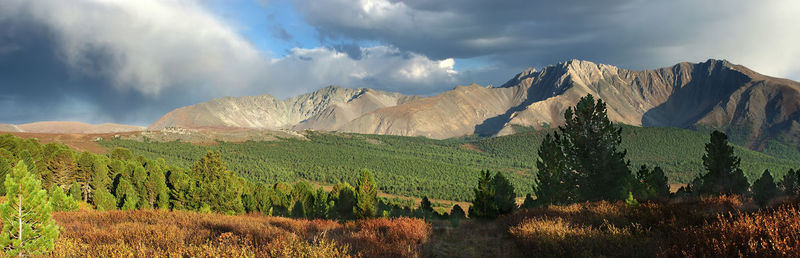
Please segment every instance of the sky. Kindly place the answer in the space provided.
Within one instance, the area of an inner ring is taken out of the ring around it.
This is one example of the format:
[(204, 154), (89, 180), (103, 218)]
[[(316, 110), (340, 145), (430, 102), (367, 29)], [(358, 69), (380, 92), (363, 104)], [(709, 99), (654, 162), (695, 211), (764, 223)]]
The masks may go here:
[(366, 87), (409, 94), (432, 95), (464, 84), (499, 85), (530, 66), (537, 69), (574, 58), (639, 70), (670, 66), (682, 61), (699, 62), (709, 59), (726, 59), (766, 75), (800, 80), (800, 0), (683, 0), (661, 1), (629, 0), (588, 0), (554, 1), (510, 0), (497, 1), (479, 0), (187, 0), (0, 0), (0, 123), (24, 123), (49, 120), (148, 125), (172, 109), (221, 97), (269, 94), (282, 99), (332, 85), (347, 87)]

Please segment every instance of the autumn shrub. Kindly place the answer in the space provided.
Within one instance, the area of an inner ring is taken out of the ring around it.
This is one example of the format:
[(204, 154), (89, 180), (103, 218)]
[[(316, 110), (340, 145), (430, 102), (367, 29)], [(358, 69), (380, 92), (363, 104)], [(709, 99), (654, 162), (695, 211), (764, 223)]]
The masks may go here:
[(514, 240), (527, 255), (540, 256), (602, 256), (611, 257), (656, 256), (667, 238), (677, 237), (685, 228), (697, 226), (712, 220), (716, 220), (718, 215), (750, 209), (738, 196), (722, 196), (670, 201), (665, 200), (643, 202), (635, 206), (627, 205), (623, 202), (610, 203), (605, 201), (580, 203), (562, 206), (550, 206), (523, 210), (500, 218), (498, 223), (505, 226)]
[(176, 211), (137, 210), (133, 211), (83, 211), (54, 213), (54, 218), (62, 229), (61, 236), (56, 242), (51, 257), (250, 257), (348, 257), (352, 256), (371, 257), (418, 257), (420, 247), (430, 236), (430, 226), (420, 219), (377, 219), (349, 222), (344, 224), (329, 220), (303, 220), (257, 215), (241, 215), (235, 216)]
[(349, 245), (357, 252), (367, 257), (415, 257), (419, 256), (422, 245), (427, 242), (431, 233), (431, 225), (420, 219), (408, 218), (378, 218), (372, 219), (347, 222), (340, 240)]
[(689, 227), (669, 239), (670, 245), (662, 250), (662, 256), (708, 257), (706, 256), (735, 257), (800, 257), (800, 205), (795, 203), (781, 205), (773, 209), (763, 210), (751, 213), (735, 212), (718, 215), (717, 219), (699, 226)]

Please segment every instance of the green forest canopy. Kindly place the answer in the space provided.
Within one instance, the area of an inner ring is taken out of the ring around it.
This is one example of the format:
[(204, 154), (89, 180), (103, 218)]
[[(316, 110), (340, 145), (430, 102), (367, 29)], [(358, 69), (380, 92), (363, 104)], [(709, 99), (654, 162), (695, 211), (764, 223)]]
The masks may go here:
[[(515, 187), (518, 195), (530, 194), (535, 171), (536, 151), (543, 137), (550, 130), (539, 130), (492, 138), (472, 138), (437, 140), (420, 137), (410, 137), (383, 135), (367, 135), (343, 133), (308, 132), (306, 136), (310, 140), (288, 139), (270, 141), (235, 143), (220, 142), (211, 146), (201, 146), (178, 142), (162, 142), (123, 140), (100, 141), (104, 147), (123, 147), (149, 159), (164, 158), (169, 165), (187, 167), (210, 151), (220, 151), (228, 168), (249, 180), (271, 184), (278, 182), (291, 182), (303, 179), (325, 183), (354, 182), (360, 170), (366, 168), (374, 172), (382, 192), (407, 196), (428, 196), (432, 198), (465, 201), (472, 199), (472, 190), (481, 170), (503, 171)], [(644, 164), (662, 167), (672, 183), (687, 183), (702, 171), (701, 158), (709, 135), (698, 132), (674, 128), (638, 127), (623, 125), (623, 147), (627, 149), (632, 169)], [(781, 178), (788, 169), (800, 167), (800, 161), (781, 157), (794, 157), (799, 153), (786, 153), (786, 149), (779, 155), (769, 155), (737, 146), (735, 151), (742, 159), (742, 169), (752, 182), (766, 169), (772, 171), (776, 178)]]

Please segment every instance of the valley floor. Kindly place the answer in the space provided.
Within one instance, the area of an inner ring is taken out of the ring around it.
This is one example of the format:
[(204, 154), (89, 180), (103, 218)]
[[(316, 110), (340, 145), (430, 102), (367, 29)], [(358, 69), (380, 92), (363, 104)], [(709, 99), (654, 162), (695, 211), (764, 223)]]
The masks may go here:
[(443, 221), (428, 221), (406, 218), (386, 219), (382, 218), (346, 222), (292, 219), (251, 214), (234, 216), (191, 212), (150, 210), (101, 212), (88, 210), (56, 213), (54, 217), (61, 228), (61, 234), (50, 257), (90, 256), (95, 257), (155, 257), (180, 256), (203, 257), (484, 257), (704, 257), (709, 255), (759, 257), (800, 257), (800, 201), (785, 200), (767, 209), (758, 210), (754, 205), (735, 196), (697, 199), (642, 203), (634, 207), (622, 203), (597, 202), (521, 210), (492, 221), (469, 220)]

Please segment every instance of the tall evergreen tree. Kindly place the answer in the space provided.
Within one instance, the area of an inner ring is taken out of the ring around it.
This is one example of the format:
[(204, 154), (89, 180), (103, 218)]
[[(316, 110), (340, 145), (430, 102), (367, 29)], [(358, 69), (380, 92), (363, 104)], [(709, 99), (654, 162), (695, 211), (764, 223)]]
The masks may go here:
[(137, 203), (139, 200), (138, 194), (136, 190), (132, 184), (126, 179), (119, 176), (118, 177), (114, 194), (116, 196), (117, 202), (118, 207), (123, 210), (133, 210), (137, 208)]
[(494, 189), (494, 194), (493, 199), (497, 208), (499, 214), (506, 214), (510, 213), (517, 208), (516, 201), (516, 196), (514, 187), (502, 172), (497, 172), (494, 176), (492, 180), (492, 184)]
[(577, 182), (579, 186), (577, 192), (579, 200), (620, 200), (627, 197), (629, 186), (633, 178), (628, 168), (629, 162), (625, 160), (626, 151), (619, 147), (622, 141), (621, 134), (622, 128), (616, 126), (608, 119), (605, 103), (601, 100), (595, 101), (593, 96), (590, 94), (580, 99), (575, 107), (568, 108), (564, 113), (565, 124), (559, 127), (561, 146), (566, 158), (568, 170), (577, 172)]
[(63, 189), (57, 186), (52, 186), (51, 188), (49, 201), (54, 212), (55, 211), (74, 211), (78, 209), (78, 205), (74, 199), (68, 196), (63, 190)]
[(85, 151), (80, 154), (76, 163), (77, 168), (75, 175), (75, 180), (79, 183), (81, 192), (80, 195), (82, 201), (88, 202), (88, 200), (91, 188), (90, 187), (90, 183), (93, 173), (92, 168), (95, 161), (94, 156), (90, 153)]
[(785, 195), (792, 196), (797, 196), (800, 191), (800, 170), (796, 171), (790, 168), (786, 175), (785, 173), (781, 186), (782, 184), (783, 191)]
[(488, 170), (481, 172), (477, 187), (473, 190), (475, 196), (472, 202), (472, 205), (469, 210), (469, 216), (472, 218), (495, 218), (498, 214), (498, 209), (494, 200), (495, 191), (492, 182), (492, 174)]
[(759, 205), (764, 206), (772, 199), (777, 196), (778, 192), (777, 186), (775, 184), (774, 179), (769, 171), (770, 170), (766, 170), (759, 179), (755, 181), (752, 187), (753, 189), (754, 199)]
[(189, 195), (192, 184), (191, 178), (181, 169), (177, 168), (170, 168), (168, 172), (168, 179), (167, 183), (169, 190), (170, 203), (170, 207), (174, 210), (184, 210), (197, 205), (189, 204), (190, 200)]
[(355, 209), (355, 214), (357, 218), (362, 219), (375, 217), (377, 214), (377, 205), (378, 201), (377, 196), (377, 186), (371, 172), (367, 169), (363, 169), (358, 179), (356, 187), (356, 197), (357, 199)]
[(637, 181), (631, 189), (637, 197), (644, 199), (665, 198), (670, 196), (668, 180), (664, 174), (663, 170), (658, 166), (650, 170), (646, 165), (642, 165), (640, 169), (637, 172), (636, 177)]
[(450, 218), (453, 219), (466, 219), (466, 213), (462, 207), (460, 205), (456, 204), (452, 209), (450, 213)]
[(148, 172), (148, 177), (145, 185), (147, 190), (147, 199), (150, 207), (162, 209), (169, 209), (169, 193), (163, 168), (159, 161), (153, 163), (149, 163), (147, 168)]
[(543, 140), (538, 151), (539, 158), (536, 163), (537, 170), (536, 181), (534, 188), (536, 198), (536, 204), (540, 205), (557, 204), (565, 204), (571, 202), (576, 198), (577, 181), (577, 176), (569, 170), (566, 162), (567, 160), (560, 145), (560, 136), (555, 132), (553, 135), (547, 134)]
[(206, 155), (196, 162), (191, 173), (197, 177), (196, 186), (191, 188), (191, 195), (196, 203), (208, 205), (211, 210), (224, 213), (242, 213), (244, 209), (241, 199), (242, 190), (240, 186), (240, 179), (226, 168), (219, 153), (209, 152)]
[(421, 200), (420, 204), (419, 209), (423, 218), (428, 219), (432, 218), (434, 211), (431, 203), (427, 196), (424, 196)]
[(694, 185), (693, 189), (701, 194), (711, 194), (715, 195), (722, 194), (742, 194), (746, 192), (749, 186), (747, 180), (739, 166), (742, 159), (734, 155), (734, 149), (732, 145), (728, 144), (727, 137), (725, 134), (719, 131), (715, 131), (711, 133), (710, 142), (705, 145), (705, 149), (706, 153), (702, 156), (703, 165), (707, 173), (699, 177), (699, 185)]
[(354, 212), (354, 208), (356, 203), (355, 190), (350, 184), (346, 183), (339, 183), (334, 186), (330, 193), (330, 199), (334, 202), (332, 210), (333, 215), (338, 218), (347, 220), (355, 218)]
[(5, 186), (3, 183), (7, 175), (11, 173), (11, 162), (7, 159), (1, 155), (0, 156), (0, 196), (1, 196), (5, 195), (6, 191), (5, 190)]
[(11, 174), (7, 175), (4, 183), (7, 191), (7, 201), (0, 205), (0, 217), (3, 226), (0, 235), (0, 246), (7, 256), (32, 256), (43, 255), (53, 249), (55, 240), (58, 236), (59, 230), (51, 216), (52, 207), (48, 201), (46, 191), (42, 190), (40, 182), (29, 172), (24, 162), (19, 162), (13, 169)]
[(312, 210), (312, 214), (313, 218), (324, 219), (328, 218), (329, 211), (331, 204), (328, 199), (328, 193), (321, 187), (317, 189), (314, 195), (314, 200)]
[(93, 195), (93, 200), (96, 210), (100, 211), (113, 210), (117, 208), (115, 197), (110, 193), (106, 187), (102, 187), (104, 188), (99, 188), (94, 190)]
[(139, 198), (137, 201), (137, 208), (142, 209), (146, 209), (153, 208), (148, 200), (148, 192), (146, 184), (148, 175), (146, 169), (141, 165), (136, 162), (130, 162), (134, 168), (130, 182), (134, 188)]

